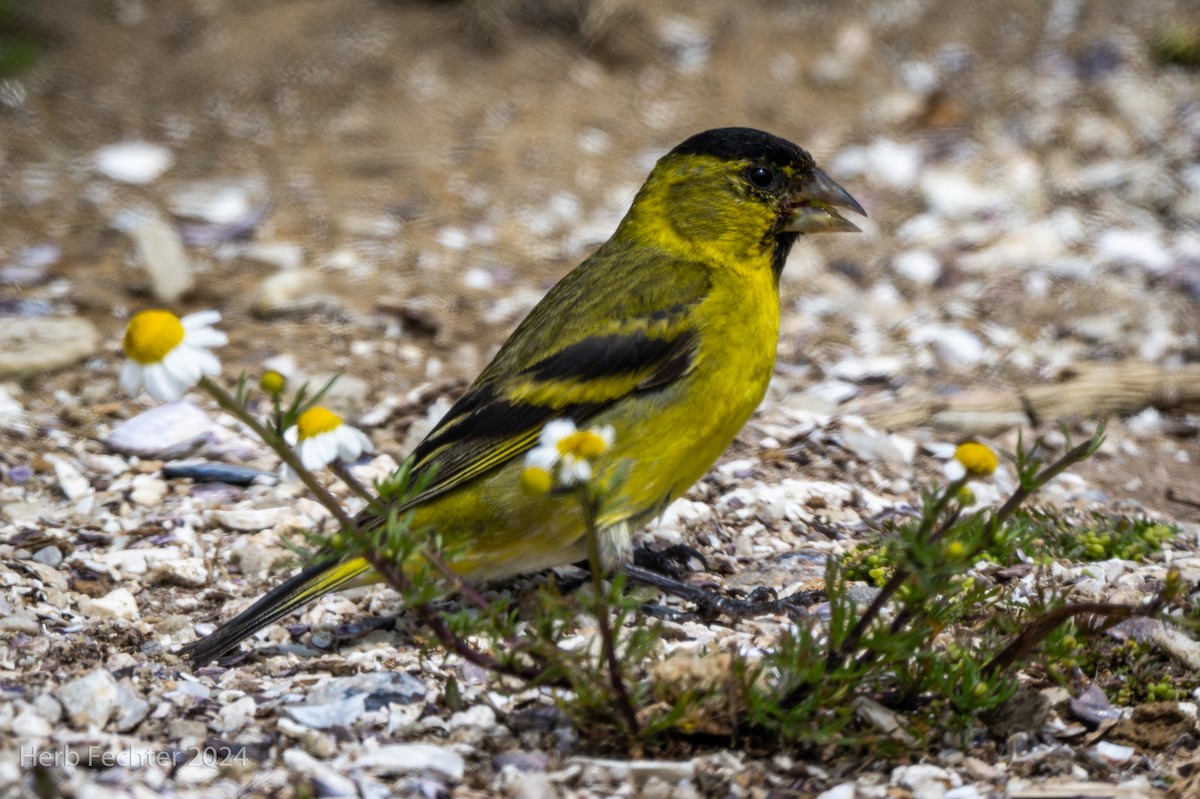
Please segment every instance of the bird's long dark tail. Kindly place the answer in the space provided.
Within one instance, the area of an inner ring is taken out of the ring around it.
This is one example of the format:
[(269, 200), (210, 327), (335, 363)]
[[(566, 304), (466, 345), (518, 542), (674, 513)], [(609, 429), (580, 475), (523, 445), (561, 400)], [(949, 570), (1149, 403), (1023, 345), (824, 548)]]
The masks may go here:
[(364, 558), (354, 558), (349, 560), (330, 559), (310, 566), (273, 589), (247, 609), (209, 635), (183, 648), (180, 653), (188, 657), (193, 667), (202, 666), (228, 651), (252, 634), (294, 610), (329, 592), (372, 581), (358, 579), (372, 569)]

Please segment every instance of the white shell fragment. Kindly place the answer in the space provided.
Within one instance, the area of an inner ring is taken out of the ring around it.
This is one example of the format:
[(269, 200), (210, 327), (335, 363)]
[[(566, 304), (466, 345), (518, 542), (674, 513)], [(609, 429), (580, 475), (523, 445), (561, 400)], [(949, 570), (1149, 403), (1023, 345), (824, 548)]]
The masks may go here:
[(166, 459), (181, 457), (194, 450), (209, 439), (214, 426), (211, 417), (197, 406), (185, 400), (160, 405), (128, 420), (112, 430), (105, 441), (114, 450), (125, 454)]
[(97, 171), (114, 180), (126, 183), (142, 185), (151, 183), (164, 173), (172, 165), (174, 158), (170, 150), (163, 146), (142, 141), (128, 141), (103, 147), (93, 153), (93, 164)]

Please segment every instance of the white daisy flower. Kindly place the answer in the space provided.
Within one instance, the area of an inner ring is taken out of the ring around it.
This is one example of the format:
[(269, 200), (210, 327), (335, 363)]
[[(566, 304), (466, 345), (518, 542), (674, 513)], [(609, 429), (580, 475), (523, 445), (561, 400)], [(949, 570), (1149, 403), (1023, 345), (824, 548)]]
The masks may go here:
[(973, 478), (983, 478), (991, 476), (996, 470), (999, 462), (997, 455), (989, 446), (973, 440), (969, 440), (959, 444), (956, 448), (952, 459), (945, 464), (943, 472), (949, 481), (957, 481), (968, 477)]
[(533, 493), (547, 493), (554, 484), (566, 487), (572, 487), (586, 482), (592, 478), (592, 461), (610, 447), (615, 439), (614, 429), (608, 425), (580, 430), (571, 420), (553, 420), (544, 427), (539, 437), (538, 445), (527, 453), (521, 479), (524, 486)]
[(210, 327), (222, 318), (218, 311), (201, 311), (181, 318), (167, 310), (145, 310), (134, 315), (126, 329), (123, 346), (127, 358), (119, 378), (119, 384), (129, 395), (136, 395), (143, 386), (153, 399), (161, 401), (177, 401), (205, 375), (217, 375), (221, 365), (208, 348), (222, 346), (228, 342), (227, 334)]
[[(284, 431), (284, 438), (287, 443), (297, 449), (301, 463), (308, 471), (316, 471), (337, 460), (349, 463), (372, 450), (371, 442), (365, 433), (345, 423), (338, 415), (321, 406), (313, 406), (299, 415), (296, 425)], [(285, 463), (281, 473), (285, 480), (295, 481), (299, 476)]]

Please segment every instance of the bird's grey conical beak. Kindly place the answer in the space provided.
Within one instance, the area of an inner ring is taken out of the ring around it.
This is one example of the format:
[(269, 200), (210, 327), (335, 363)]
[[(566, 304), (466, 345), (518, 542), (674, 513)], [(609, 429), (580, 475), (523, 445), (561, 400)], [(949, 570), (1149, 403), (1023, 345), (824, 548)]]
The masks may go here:
[(814, 167), (797, 196), (797, 201), (791, 220), (784, 230), (788, 232), (805, 233), (832, 232), (861, 232), (859, 228), (836, 212), (833, 208), (845, 208), (866, 217), (865, 211), (853, 197), (821, 170)]

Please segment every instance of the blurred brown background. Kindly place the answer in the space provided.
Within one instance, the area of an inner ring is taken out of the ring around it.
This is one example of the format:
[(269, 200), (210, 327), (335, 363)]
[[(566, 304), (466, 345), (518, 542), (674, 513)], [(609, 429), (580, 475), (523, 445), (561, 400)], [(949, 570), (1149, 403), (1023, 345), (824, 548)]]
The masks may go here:
[[(1066, 0), (974, 4), (928, 0), (881, 2), (634, 2), (630, 0), (169, 0), (58, 0), (46, 3), (5, 0), (0, 41), (0, 279), (7, 315), (25, 325), (43, 317), (79, 317), (98, 330), (88, 373), (34, 363), (34, 396), (58, 387), (95, 402), (112, 394), (116, 334), (131, 311), (151, 305), (222, 309), (233, 340), (223, 357), (236, 369), (258, 370), (265, 359), (285, 354), (309, 370), (345, 369), (373, 391), (405, 392), (427, 381), (469, 381), (540, 293), (610, 233), (654, 158), (695, 131), (722, 125), (754, 125), (799, 142), (870, 211), (864, 235), (830, 237), (799, 247), (785, 275), (780, 397), (832, 383), (824, 410), (858, 411), (975, 388), (1036, 386), (1097, 363), (1151, 364), (1150, 383), (1199, 359), (1200, 225), (1200, 9), (1195, 2)], [(1195, 439), (1190, 416), (1151, 419), (1150, 434)], [(1010, 429), (1021, 408), (980, 432)], [(119, 172), (130, 166), (154, 173), (140, 183)], [(1144, 392), (1118, 411), (1135, 414), (1146, 402)], [(362, 389), (357, 411), (375, 401)], [(928, 421), (925, 409), (903, 423)]]

